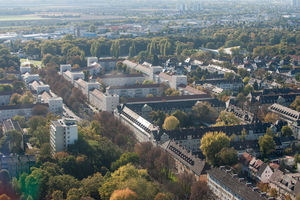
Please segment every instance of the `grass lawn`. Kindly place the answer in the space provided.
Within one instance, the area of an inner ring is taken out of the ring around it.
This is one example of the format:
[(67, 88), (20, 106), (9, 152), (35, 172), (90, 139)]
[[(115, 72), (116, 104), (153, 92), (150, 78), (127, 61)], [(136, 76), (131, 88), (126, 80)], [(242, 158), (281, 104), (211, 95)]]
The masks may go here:
[(44, 64), (43, 66), (42, 61), (35, 60), (21, 59), (20, 60), (21, 64), (25, 62), (29, 62), (35, 65), (35, 66), (39, 66), (44, 67)]

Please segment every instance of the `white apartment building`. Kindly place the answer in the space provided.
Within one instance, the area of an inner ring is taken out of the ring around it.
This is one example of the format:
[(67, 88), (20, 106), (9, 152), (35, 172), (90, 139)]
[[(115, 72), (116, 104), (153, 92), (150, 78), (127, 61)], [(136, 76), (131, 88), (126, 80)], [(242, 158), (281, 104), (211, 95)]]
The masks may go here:
[(69, 145), (74, 144), (76, 140), (77, 142), (78, 136), (78, 130), (77, 121), (73, 119), (63, 118), (52, 122), (50, 126), (50, 143), (53, 155), (54, 154), (58, 152), (66, 151)]
[(22, 75), (22, 77), (25, 83), (28, 84), (34, 81), (39, 81), (40, 79), (38, 74), (31, 74), (27, 72), (26, 73)]
[(187, 86), (187, 76), (183, 75), (170, 75), (166, 73), (162, 72), (158, 75), (158, 78), (157, 78), (160, 83), (164, 83), (163, 82), (168, 84), (171, 88), (176, 89), (179, 87), (177, 86)]
[(63, 74), (63, 72), (70, 71), (72, 70), (71, 64), (63, 64), (65, 65), (60, 65), (60, 74)]
[(122, 97), (129, 97), (133, 98), (140, 97), (145, 97), (150, 94), (155, 95), (153, 96), (162, 95), (163, 92), (161, 87), (160, 84), (144, 84), (146, 85), (140, 84), (134, 84), (136, 85), (124, 86), (110, 86), (106, 88), (107, 93), (112, 94), (110, 95), (116, 94)]
[(106, 75), (100, 76), (100, 78), (104, 84), (104, 85), (109, 86), (116, 86), (133, 85), (139, 83), (144, 83), (142, 82), (146, 79), (145, 78), (142, 74), (117, 74), (115, 75)]
[(29, 66), (21, 66), (20, 68), (20, 72), (21, 74), (25, 74), (26, 72), (31, 73), (31, 67)]
[(96, 57), (88, 57), (87, 60), (87, 67), (91, 66), (95, 63), (98, 63), (98, 58)]
[(89, 94), (89, 102), (93, 105), (100, 110), (109, 112), (113, 112), (117, 107), (119, 104), (119, 95), (113, 94), (115, 95), (105, 94), (103, 93), (97, 89), (93, 89)]

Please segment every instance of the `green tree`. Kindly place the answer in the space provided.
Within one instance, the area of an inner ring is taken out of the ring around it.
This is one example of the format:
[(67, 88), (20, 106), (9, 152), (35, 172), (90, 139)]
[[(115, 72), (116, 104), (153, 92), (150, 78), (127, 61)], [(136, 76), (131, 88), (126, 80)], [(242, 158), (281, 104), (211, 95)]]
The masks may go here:
[(217, 119), (218, 115), (217, 111), (212, 107), (211, 106), (209, 103), (205, 102), (199, 102), (201, 103), (197, 103), (196, 105), (192, 107), (192, 111), (194, 119), (200, 123), (213, 123)]
[(80, 190), (83, 196), (89, 196), (95, 199), (100, 199), (99, 193), (98, 190), (102, 185), (104, 182), (104, 177), (100, 174), (102, 173), (97, 172), (92, 176), (90, 176), (82, 180), (80, 184), (81, 184)]
[(216, 122), (217, 122), (216, 126), (227, 126), (238, 125), (240, 124), (240, 120), (231, 112), (222, 111), (219, 116)]
[(111, 168), (112, 170), (116, 170), (120, 167), (129, 163), (131, 163), (135, 165), (136, 164), (139, 162), (139, 158), (137, 154), (133, 152), (125, 152), (127, 153), (123, 153), (119, 159), (111, 164)]
[(272, 136), (265, 134), (265, 135), (260, 137), (258, 142), (260, 147), (260, 150), (264, 156), (268, 156), (270, 154), (275, 151), (276, 147), (276, 144)]
[(133, 40), (131, 47), (129, 49), (129, 58), (131, 58), (135, 56), (136, 54), (136, 50), (135, 43)]
[(224, 165), (227, 166), (231, 166), (235, 165), (238, 161), (238, 157), (237, 152), (234, 148), (224, 148), (218, 153), (217, 157), (219, 158), (218, 161), (218, 165), (220, 166)]
[(174, 116), (178, 119), (180, 123), (179, 122), (179, 127), (187, 127), (189, 124), (189, 118), (188, 116), (185, 112), (179, 110), (175, 111), (173, 114), (172, 112), (172, 116)]
[(149, 115), (151, 120), (155, 123), (154, 124), (160, 127), (162, 127), (163, 124), (165, 120), (166, 116), (166, 114), (162, 111), (152, 111)]
[(214, 165), (218, 163), (218, 153), (224, 148), (228, 148), (230, 144), (230, 139), (225, 133), (221, 132), (208, 132), (203, 136), (201, 140), (201, 144), (200, 148), (205, 156), (207, 160), (210, 164)]
[(161, 126), (166, 130), (174, 130), (178, 128), (180, 122), (179, 121), (175, 116), (170, 116), (166, 118), (163, 125)]
[(293, 133), (292, 129), (288, 126), (283, 126), (281, 130), (282, 135), (286, 137), (294, 135), (293, 134)]

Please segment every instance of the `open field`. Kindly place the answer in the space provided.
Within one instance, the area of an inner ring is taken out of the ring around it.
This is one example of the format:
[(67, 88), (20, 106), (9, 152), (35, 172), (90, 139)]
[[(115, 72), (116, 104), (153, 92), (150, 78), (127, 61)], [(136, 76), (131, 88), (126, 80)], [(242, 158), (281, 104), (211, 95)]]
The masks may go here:
[(21, 64), (25, 62), (29, 62), (33, 64), (38, 67), (41, 67), (39, 66), (43, 67), (44, 67), (44, 66), (41, 61), (35, 60), (21, 59), (20, 60)]
[(19, 21), (34, 20), (43, 20), (48, 18), (43, 18), (39, 16), (35, 15), (7, 15), (5, 16), (0, 16), (0, 22), (11, 21)]

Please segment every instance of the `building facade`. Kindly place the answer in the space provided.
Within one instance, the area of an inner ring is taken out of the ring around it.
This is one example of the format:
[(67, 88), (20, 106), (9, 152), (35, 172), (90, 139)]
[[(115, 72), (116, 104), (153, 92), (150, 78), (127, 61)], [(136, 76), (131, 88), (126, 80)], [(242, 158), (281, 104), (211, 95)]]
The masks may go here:
[(76, 120), (72, 119), (63, 118), (56, 121), (52, 121), (51, 125), (50, 126), (50, 143), (52, 151), (53, 154), (67, 150), (68, 145), (74, 144), (75, 142), (78, 138), (78, 128), (76, 122)]

